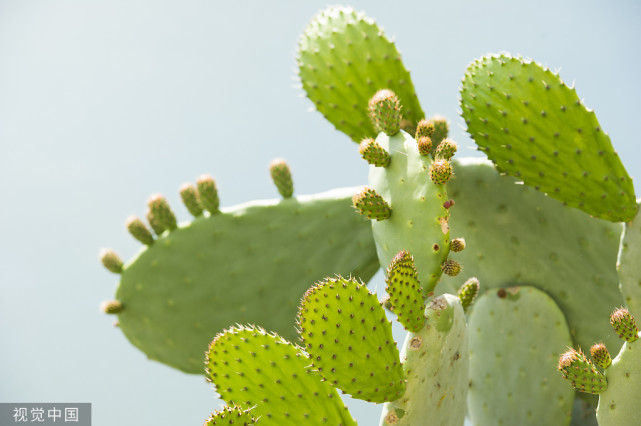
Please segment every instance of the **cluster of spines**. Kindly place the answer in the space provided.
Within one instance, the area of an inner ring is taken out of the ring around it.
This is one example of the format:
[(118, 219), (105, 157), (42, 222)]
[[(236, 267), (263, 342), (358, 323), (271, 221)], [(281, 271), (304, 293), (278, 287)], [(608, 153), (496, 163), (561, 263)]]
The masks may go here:
[[(564, 378), (570, 380), (572, 386), (577, 389), (587, 393), (599, 394), (607, 389), (607, 381), (604, 375), (596, 369), (593, 363), (587, 359), (581, 351), (571, 348), (561, 355), (559, 362), (559, 368)], [(633, 342), (638, 339), (639, 332), (634, 318), (626, 308), (618, 308), (610, 315), (610, 323), (619, 337), (629, 343)], [(606, 369), (613, 363), (609, 352), (603, 343), (596, 343), (590, 349), (591, 356), (595, 364), (604, 369)]]
[(218, 410), (210, 415), (205, 421), (204, 426), (227, 425), (250, 426), (257, 423), (257, 419), (251, 415), (250, 410), (245, 410), (234, 405), (235, 406), (225, 406), (222, 410)]
[[(418, 145), (419, 153), (424, 156), (429, 157), (433, 154), (433, 159), (430, 165), (429, 172), (430, 178), (435, 185), (442, 185), (448, 182), (452, 175), (453, 171), (450, 161), (457, 150), (457, 146), (451, 139), (447, 138), (448, 126), (447, 121), (439, 117), (428, 120), (423, 119), (418, 123), (415, 138)], [(433, 153), (433, 148), (436, 143), (436, 148)]]
[(414, 264), (414, 260), (409, 252), (402, 250), (393, 258), (386, 271), (386, 291), (389, 297), (390, 310), (397, 314), (398, 321), (403, 325), (406, 330), (413, 332), (417, 332), (423, 327), (425, 320), (424, 311), (425, 307), (417, 271)]

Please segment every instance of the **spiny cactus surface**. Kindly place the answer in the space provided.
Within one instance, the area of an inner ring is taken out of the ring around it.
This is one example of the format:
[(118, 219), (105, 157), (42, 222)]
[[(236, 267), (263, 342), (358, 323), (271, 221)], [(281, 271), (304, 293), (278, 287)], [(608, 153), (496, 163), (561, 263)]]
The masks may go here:
[(411, 79), (394, 44), (376, 24), (373, 20), (350, 8), (332, 6), (316, 15), (308, 25), (299, 41), (297, 62), (299, 67), (299, 74), (304, 90), (317, 109), (339, 130), (343, 132), (356, 142), (360, 142), (364, 137), (374, 137), (378, 132), (369, 120), (367, 106), (370, 99), (378, 90), (387, 88), (395, 92), (403, 105), (404, 120), (401, 124), (401, 128), (413, 132), (417, 123), (424, 115), (415, 93)]
[(468, 397), (468, 410), (470, 418), (475, 426), (506, 425), (550, 425), (567, 426), (570, 422), (574, 398), (574, 393), (555, 371), (557, 365), (559, 348), (570, 346), (572, 342), (569, 328), (560, 309), (548, 295), (533, 287), (510, 287), (485, 292), (474, 304), (469, 318), (470, 338), (470, 387)]
[(620, 282), (620, 288), (629, 311), (638, 318), (641, 318), (641, 214), (637, 214), (630, 222), (625, 223), (618, 256), (617, 266)]
[(583, 105), (574, 88), (568, 87), (556, 74), (534, 62), (504, 54), (497, 56), (490, 56), (474, 61), (467, 70), (461, 91), (461, 107), (468, 131), (477, 144), (500, 169), (523, 180), (526, 184), (540, 189), (552, 197), (595, 216), (614, 221), (626, 221), (634, 217), (637, 209), (632, 181), (612, 146), (609, 136), (603, 131), (594, 113)]
[(335, 273), (358, 277), (366, 281), (379, 269), (370, 227), (366, 220), (353, 212), (351, 197), (357, 188), (332, 191), (312, 196), (253, 202), (222, 210), (215, 214), (206, 214), (161, 235), (124, 266), (115, 299), (125, 307), (118, 312), (119, 326), (131, 342), (153, 359), (190, 373), (202, 373), (202, 355), (213, 334), (236, 322), (259, 323), (290, 338), (295, 337), (295, 319), (298, 303), (310, 283)]

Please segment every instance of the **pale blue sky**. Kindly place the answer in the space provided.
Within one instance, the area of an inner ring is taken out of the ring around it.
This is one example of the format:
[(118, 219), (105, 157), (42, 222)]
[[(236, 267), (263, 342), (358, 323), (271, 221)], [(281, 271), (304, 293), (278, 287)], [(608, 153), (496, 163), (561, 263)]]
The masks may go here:
[[(187, 375), (147, 360), (98, 309), (100, 301), (112, 297), (117, 279), (98, 264), (98, 248), (110, 245), (127, 259), (139, 248), (122, 225), (129, 214), (144, 214), (146, 198), (157, 191), (166, 194), (182, 221), (189, 217), (179, 202), (178, 186), (206, 172), (216, 176), (223, 206), (277, 195), (268, 177), (267, 166), (274, 157), (286, 157), (292, 168), (298, 195), (366, 182), (367, 166), (358, 157), (355, 143), (333, 129), (319, 114), (308, 111), (312, 105), (296, 86), (294, 53), (298, 36), (313, 14), (327, 3), (312, 1), (250, 1), (222, 2), (198, 0), (81, 1), (0, 0), (0, 236), (0, 402), (93, 402), (94, 426), (199, 424), (220, 403), (202, 377)], [(540, 1), (534, 2), (457, 0), (448, 2), (358, 1), (350, 3), (373, 17), (395, 37), (427, 115), (444, 114), (452, 121), (452, 136), (463, 148), (459, 155), (477, 155), (457, 113), (458, 86), (469, 61), (486, 53), (504, 51), (521, 54), (560, 70), (563, 79), (576, 82), (577, 91), (596, 112), (632, 176), (641, 176), (637, 104), (641, 96), (638, 75), (641, 64), (641, 5), (635, 1)], [(380, 407), (359, 403), (355, 415), (362, 425), (376, 424)]]

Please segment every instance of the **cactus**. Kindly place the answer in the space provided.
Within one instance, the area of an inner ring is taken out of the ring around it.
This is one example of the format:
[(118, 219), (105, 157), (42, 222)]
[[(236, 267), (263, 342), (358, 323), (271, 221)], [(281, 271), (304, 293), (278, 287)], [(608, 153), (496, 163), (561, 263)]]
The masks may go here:
[(610, 362), (610, 356), (606, 347), (601, 343), (595, 344), (591, 350), (591, 354), (596, 364), (606, 371), (600, 372), (582, 352), (571, 348), (560, 356), (558, 368), (561, 372), (562, 376), (569, 381), (572, 387), (580, 391), (593, 393), (599, 395), (599, 402), (596, 411), (596, 418), (600, 426), (609, 426), (633, 424), (638, 423), (641, 412), (638, 402), (638, 397), (641, 393), (641, 361), (639, 332), (633, 315), (625, 308), (615, 309), (610, 318), (610, 323), (616, 333), (624, 342), (616, 358)]
[[(327, 120), (359, 144), (359, 154), (369, 165), (368, 186), (296, 198), (290, 168), (280, 159), (269, 168), (282, 199), (221, 209), (215, 182), (208, 174), (180, 189), (182, 201), (195, 219), (180, 225), (163, 196), (151, 198), (146, 225), (135, 216), (126, 221), (129, 232), (146, 247), (128, 263), (108, 249), (100, 256), (104, 267), (122, 277), (114, 300), (103, 303), (103, 312), (118, 315), (120, 326), (131, 341), (151, 357), (188, 372), (202, 372), (201, 356), (213, 334), (220, 332), (207, 350), (207, 375), (228, 405), (207, 420), (208, 424), (236, 419), (247, 424), (356, 424), (338, 397), (338, 391), (375, 403), (384, 403), (381, 425), (462, 425), (466, 407), (473, 424), (580, 424), (598, 419), (600, 425), (634, 424), (640, 416), (637, 402), (641, 395), (638, 331), (628, 310), (618, 309), (611, 318), (618, 340), (605, 321), (593, 321), (625, 303), (634, 315), (641, 309), (641, 220), (632, 182), (595, 115), (556, 74), (532, 61), (500, 53), (475, 60), (467, 69), (461, 88), (461, 113), (471, 137), (492, 162), (454, 158), (458, 145), (448, 137), (449, 123), (444, 117), (425, 118), (410, 78), (394, 44), (372, 20), (350, 8), (331, 7), (315, 16), (298, 42), (298, 72), (305, 93)], [(400, 355), (393, 340), (386, 311), (364, 285), (380, 265), (384, 267), (388, 307), (408, 333)], [(580, 401), (554, 372), (554, 368), (590, 397)], [(589, 358), (579, 349), (568, 349), (556, 364), (555, 357), (565, 347), (589, 348), (593, 342)], [(289, 342), (295, 338), (298, 331), (302, 347)]]

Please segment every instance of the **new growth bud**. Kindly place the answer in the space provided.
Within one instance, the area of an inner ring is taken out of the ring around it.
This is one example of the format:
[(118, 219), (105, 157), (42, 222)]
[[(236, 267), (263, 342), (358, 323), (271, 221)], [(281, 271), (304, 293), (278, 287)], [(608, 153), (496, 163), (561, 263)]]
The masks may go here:
[(200, 201), (198, 191), (195, 186), (189, 183), (186, 183), (181, 186), (180, 191), (181, 198), (185, 206), (188, 210), (192, 216), (197, 217), (201, 216), (203, 212), (203, 207)]
[(168, 229), (173, 231), (177, 226), (177, 220), (168, 203), (164, 196), (155, 193), (148, 202), (148, 209), (149, 207), (148, 216), (149, 220), (152, 227), (158, 235)]
[(200, 198), (202, 204), (206, 210), (213, 214), (219, 213), (219, 200), (218, 193), (215, 181), (211, 176), (207, 174), (203, 174), (198, 178), (197, 183), (197, 187)]
[(110, 271), (114, 273), (122, 273), (123, 267), (123, 263), (121, 259), (113, 250), (109, 249), (102, 249), (100, 253), (100, 259), (104, 267)]
[(371, 138), (367, 138), (362, 141), (359, 146), (359, 152), (361, 155), (368, 163), (378, 167), (387, 167), (390, 161), (390, 156), (387, 151), (378, 144), (375, 140)]
[(632, 342), (638, 339), (639, 330), (638, 329), (634, 318), (626, 308), (620, 308), (611, 313), (610, 322), (619, 337), (629, 342)]
[(416, 130), (415, 139), (418, 141), (421, 137), (426, 137), (430, 139), (432, 138), (435, 130), (434, 124), (426, 119), (421, 119), (418, 124)]
[(430, 178), (434, 184), (440, 185), (446, 183), (450, 178), (452, 174), (452, 167), (448, 160), (444, 159), (437, 159), (431, 163), (429, 171)]
[(586, 393), (599, 394), (607, 389), (607, 381), (604, 375), (595, 368), (593, 364), (589, 361), (581, 351), (571, 348), (561, 355), (559, 360), (558, 369), (561, 373), (564, 379), (569, 380), (573, 388), (577, 389)]
[(606, 347), (603, 343), (595, 343), (590, 349), (591, 356), (594, 361), (596, 365), (604, 369), (611, 365), (611, 357)]
[(287, 163), (282, 159), (276, 159), (271, 162), (269, 169), (272, 179), (278, 191), (283, 198), (291, 198), (294, 191), (293, 181), (290, 169)]
[(449, 130), (449, 125), (447, 121), (444, 117), (438, 116), (433, 116), (430, 120), (434, 127), (434, 132), (432, 138), (434, 144), (438, 144), (448, 136)]
[(466, 243), (464, 238), (456, 238), (451, 241), (450, 249), (454, 252), (460, 252), (464, 250), (466, 246)]
[(368, 109), (374, 128), (379, 132), (383, 132), (390, 136), (392, 136), (399, 132), (401, 120), (401, 107), (399, 99), (392, 90), (384, 89), (379, 91), (369, 100)]
[(354, 207), (363, 215), (368, 217), (368, 219), (384, 220), (389, 218), (391, 214), (391, 208), (383, 198), (373, 189), (365, 187), (362, 191), (354, 195), (353, 202)]
[(417, 139), (418, 148), (419, 152), (422, 156), (427, 156), (431, 153), (432, 145), (432, 141), (430, 137), (426, 136), (422, 136)]
[(479, 281), (476, 277), (472, 277), (467, 280), (461, 287), (458, 292), (458, 296), (465, 311), (473, 302), (479, 291), (480, 287)]
[(123, 303), (117, 300), (113, 300), (111, 301), (106, 301), (102, 302), (101, 307), (102, 312), (106, 313), (107, 314), (116, 314), (121, 312), (124, 308)]
[(126, 221), (126, 226), (130, 234), (137, 240), (146, 245), (151, 245), (154, 241), (153, 237), (151, 233), (144, 223), (138, 217), (132, 216)]
[(436, 159), (441, 159), (450, 160), (457, 151), (457, 146), (455, 142), (448, 138), (447, 138), (440, 142), (436, 150), (435, 155)]
[(447, 259), (449, 260), (444, 261), (441, 266), (442, 272), (449, 276), (456, 276), (461, 272), (462, 268), (459, 262), (456, 261), (451, 259)]

